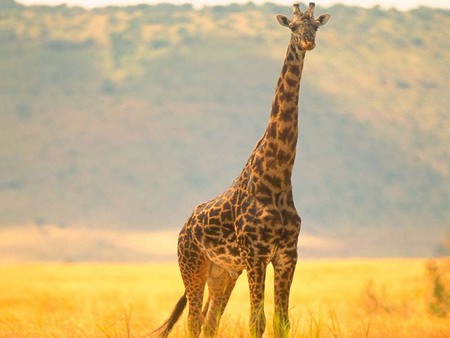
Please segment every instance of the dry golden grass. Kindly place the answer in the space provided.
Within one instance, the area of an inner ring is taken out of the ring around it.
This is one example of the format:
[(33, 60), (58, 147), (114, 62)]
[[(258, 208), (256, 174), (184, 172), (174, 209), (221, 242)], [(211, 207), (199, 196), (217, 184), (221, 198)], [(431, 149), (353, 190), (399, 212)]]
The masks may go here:
[[(165, 320), (183, 291), (182, 282), (176, 264), (25, 264), (0, 266), (0, 337), (141, 337), (148, 334)], [(440, 318), (430, 313), (429, 308), (433, 290), (432, 281), (427, 270), (427, 260), (413, 259), (353, 260), (320, 260), (299, 262), (291, 295), (292, 337), (450, 337), (450, 322), (448, 318)], [(244, 274), (238, 282), (222, 321), (218, 337), (248, 337), (247, 324), (249, 307), (246, 279)], [(273, 313), (273, 274), (270, 268), (267, 280), (266, 311), (268, 323), (265, 337), (271, 337), (271, 317)], [(449, 261), (439, 261), (438, 265), (445, 288), (449, 290)], [(174, 330), (172, 337), (185, 337), (185, 314)]]

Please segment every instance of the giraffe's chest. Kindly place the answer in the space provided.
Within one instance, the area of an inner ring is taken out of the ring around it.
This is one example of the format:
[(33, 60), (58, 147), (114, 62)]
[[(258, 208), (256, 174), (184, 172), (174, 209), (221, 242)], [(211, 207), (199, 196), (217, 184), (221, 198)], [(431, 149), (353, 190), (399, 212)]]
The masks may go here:
[(250, 196), (244, 201), (236, 214), (235, 228), (237, 240), (241, 251), (241, 256), (255, 256), (271, 258), (276, 252), (280, 246), (287, 247), (296, 245), (297, 240), (300, 229), (300, 219), (293, 204), (291, 191), (281, 193), (273, 194), (270, 200), (261, 200), (254, 196)]
[(287, 222), (285, 210), (289, 206), (289, 202), (285, 196), (275, 196), (272, 203), (264, 203), (257, 199), (254, 195), (241, 191), (239, 196), (234, 195), (222, 196), (197, 207), (190, 221), (190, 227), (193, 238), (206, 256), (214, 263), (230, 271), (239, 271), (243, 269), (248, 256), (256, 255), (270, 259), (275, 253), (279, 244), (286, 235), (285, 230)]

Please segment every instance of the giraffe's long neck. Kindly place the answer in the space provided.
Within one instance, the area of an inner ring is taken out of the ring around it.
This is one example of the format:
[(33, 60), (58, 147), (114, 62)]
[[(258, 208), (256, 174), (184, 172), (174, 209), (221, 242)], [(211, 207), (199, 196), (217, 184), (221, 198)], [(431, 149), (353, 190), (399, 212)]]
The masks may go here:
[(279, 79), (272, 107), (269, 123), (264, 135), (255, 148), (253, 154), (253, 158), (250, 163), (253, 186), (255, 191), (268, 189), (273, 192), (285, 190), (291, 187), (291, 176), (296, 154), (296, 147), (298, 135), (298, 102), (301, 76), (302, 74), (305, 51), (300, 50), (291, 42), (289, 46)]

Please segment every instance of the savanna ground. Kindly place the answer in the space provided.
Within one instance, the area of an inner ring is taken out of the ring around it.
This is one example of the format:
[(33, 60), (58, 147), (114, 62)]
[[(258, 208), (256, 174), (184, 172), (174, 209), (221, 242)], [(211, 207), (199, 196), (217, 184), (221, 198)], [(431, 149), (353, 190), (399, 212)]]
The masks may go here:
[[(183, 292), (182, 282), (176, 264), (28, 264), (0, 266), (0, 337), (139, 337), (146, 336), (166, 319)], [(421, 259), (382, 259), (370, 260), (351, 259), (347, 260), (303, 260), (298, 265), (291, 295), (292, 337), (450, 337), (449, 288), (450, 263), (448, 259), (432, 261)], [(247, 337), (249, 301), (246, 279), (244, 274), (238, 282), (221, 323), (219, 337)], [(265, 337), (271, 337), (271, 317), (273, 313), (273, 274), (270, 268), (267, 279), (266, 310), (268, 324)], [(172, 337), (186, 337), (185, 313), (173, 333)]]

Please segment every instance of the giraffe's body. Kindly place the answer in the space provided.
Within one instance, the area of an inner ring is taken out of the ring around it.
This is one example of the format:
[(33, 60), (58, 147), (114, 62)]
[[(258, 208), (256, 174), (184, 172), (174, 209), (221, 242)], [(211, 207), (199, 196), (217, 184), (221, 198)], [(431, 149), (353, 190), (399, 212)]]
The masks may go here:
[[(247, 271), (250, 294), (251, 309), (250, 328), (253, 336), (261, 337), (265, 329), (264, 300), (265, 275), (267, 264), (272, 263), (275, 274), (275, 307), (274, 332), (276, 336), (285, 336), (289, 328), (288, 310), (290, 289), (297, 259), (297, 243), (301, 221), (294, 205), (291, 178), (295, 158), (298, 133), (298, 98), (304, 59), (306, 51), (315, 48), (314, 39), (317, 28), (328, 21), (329, 15), (323, 15), (315, 20), (313, 16), (314, 4), (310, 4), (307, 13), (300, 13), (298, 5), (294, 5), (294, 17), (292, 21), (283, 16), (277, 16), (278, 21), (292, 30), (291, 39), (278, 83), (267, 129), (252, 152), (242, 172), (227, 190), (217, 197), (196, 207), (180, 232), (178, 244), (178, 255), (180, 268), (186, 292), (169, 320), (159, 332), (165, 337), (178, 318), (187, 301), (189, 305), (188, 325), (191, 336), (198, 337), (203, 323), (206, 336), (213, 336), (237, 279), (243, 270)], [(209, 296), (205, 310), (202, 310), (204, 289), (208, 284)]]

